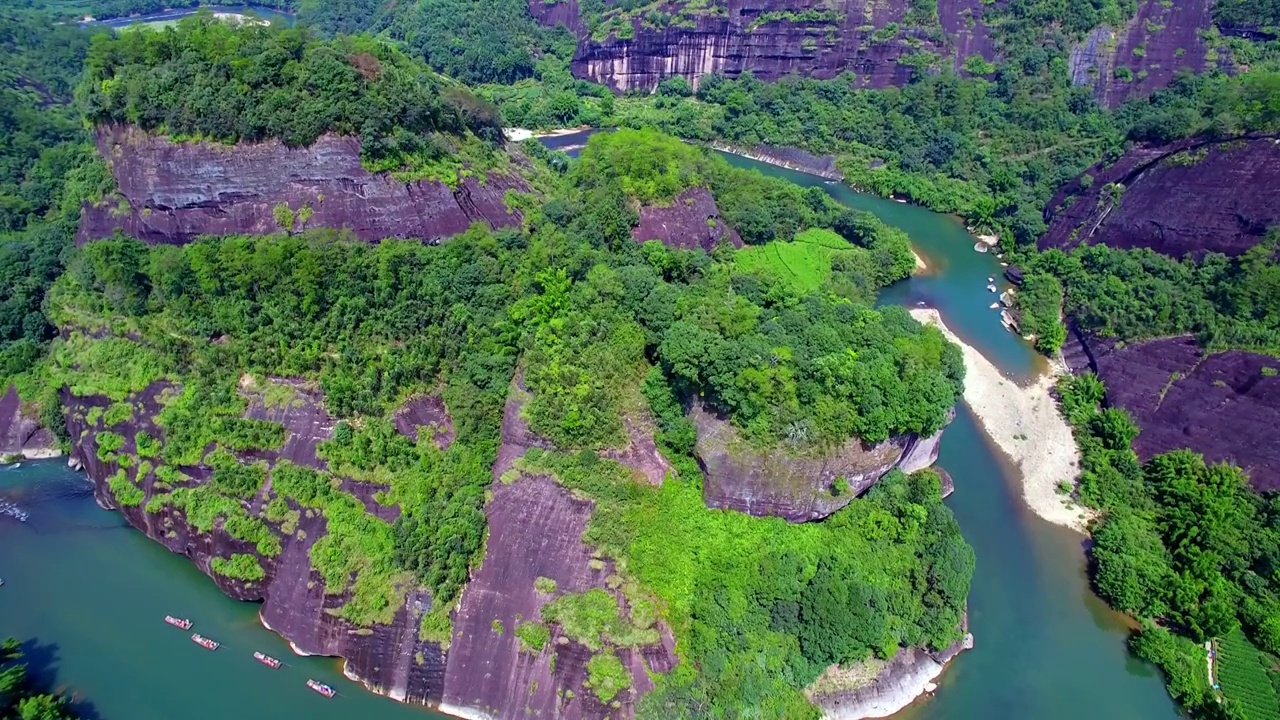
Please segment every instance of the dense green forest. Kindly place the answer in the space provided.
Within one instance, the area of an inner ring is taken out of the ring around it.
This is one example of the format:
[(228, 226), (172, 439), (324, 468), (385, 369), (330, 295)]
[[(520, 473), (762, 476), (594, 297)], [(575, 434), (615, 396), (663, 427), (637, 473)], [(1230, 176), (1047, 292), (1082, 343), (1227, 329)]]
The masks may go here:
[(1252, 642), (1267, 653), (1280, 653), (1280, 496), (1263, 497), (1251, 490), (1241, 468), (1226, 464), (1207, 465), (1202, 457), (1186, 449), (1163, 454), (1142, 465), (1130, 446), (1139, 431), (1125, 410), (1103, 407), (1105, 388), (1094, 375), (1063, 378), (1059, 386), (1063, 410), (1074, 429), (1083, 460), (1077, 496), (1084, 504), (1102, 513), (1092, 530), (1094, 544), (1091, 555), (1095, 588), (1111, 606), (1148, 622), (1133, 642), (1134, 651), (1163, 668), (1172, 695), (1198, 718), (1249, 718), (1230, 696), (1221, 703), (1206, 679), (1204, 640), (1226, 637), (1241, 625)]
[[(352, 592), (337, 614), (359, 625), (387, 622), (416, 582), (431, 588), (438, 610), (423, 621), (424, 637), (448, 639), (450, 608), (483, 550), (485, 493), (496, 454), (502, 406), (517, 368), (531, 394), (525, 410), (529, 425), (564, 452), (531, 455), (522, 462), (598, 502), (587, 540), (624, 564), (676, 633), (686, 660), (645, 700), (652, 716), (700, 717), (709, 703), (731, 717), (763, 707), (776, 717), (814, 717), (800, 689), (832, 663), (891, 656), (901, 645), (944, 647), (957, 639), (974, 561), (931, 473), (895, 477), (826, 522), (802, 525), (709, 510), (704, 505), (685, 406), (697, 396), (733, 421), (751, 442), (815, 452), (856, 435), (868, 440), (937, 430), (960, 392), (963, 369), (957, 349), (896, 307), (874, 309), (875, 290), (910, 273), (914, 263), (906, 236), (813, 190), (730, 167), (725, 161), (654, 130), (597, 135), (573, 166), (533, 144), (524, 149), (537, 197), (511, 199), (524, 213), (523, 228), (494, 231), (480, 225), (438, 247), (405, 240), (364, 245), (323, 229), (292, 236), (207, 238), (183, 247), (150, 247), (118, 237), (74, 251), (43, 307), (64, 334), (34, 368), (13, 376), (25, 398), (59, 387), (112, 399), (110, 408), (75, 418), (94, 429), (98, 458), (121, 468), (107, 483), (118, 505), (180, 508), (197, 530), (220, 528), (258, 551), (219, 559), (213, 571), (246, 581), (258, 580), (300, 512), (321, 513), (328, 529), (310, 555), (329, 593)], [(453, 124), (447, 83), (372, 39), (317, 40), (304, 30), (227, 29), (197, 17), (166, 31), (93, 41), (80, 97), (92, 120), (134, 121), (155, 130), (226, 140), (273, 137), (301, 143), (326, 130), (358, 133), (361, 114), (382, 107), (385, 126), (421, 137), (478, 130)], [(821, 244), (834, 254), (802, 290), (776, 266), (741, 262), (732, 247), (690, 251), (631, 240), (640, 207), (670, 204), (691, 187), (708, 187), (727, 222), (753, 247)], [(235, 454), (280, 446), (280, 427), (241, 418), (251, 396), (290, 403), (274, 376), (313, 382), (341, 422), (319, 451), (328, 471), (281, 462), (270, 468), (237, 460)], [(660, 444), (681, 471), (660, 490), (637, 484), (622, 467), (583, 451), (619, 445), (623, 420), (643, 411), (656, 419)], [(457, 435), (446, 450), (398, 434), (389, 416), (408, 395), (440, 392)], [(271, 97), (291, 98), (321, 77), (337, 79), (325, 116), (300, 129)], [(126, 439), (139, 392), (161, 378), (178, 384), (156, 419), (163, 436)], [(333, 482), (336, 474), (385, 486), (379, 498), (403, 509), (395, 524), (379, 520)], [(188, 109), (224, 100), (250, 114), (211, 116)], [(210, 483), (191, 484), (180, 468), (201, 462), (213, 469)], [(217, 85), (218, 60), (235, 59), (236, 82)], [(269, 476), (271, 491), (260, 516), (247, 509)], [(378, 60), (380, 72), (367, 77), (363, 54)], [(397, 115), (417, 98), (424, 115)], [(251, 77), (271, 57), (277, 72)], [(718, 598), (749, 598), (726, 607)], [(417, 95), (391, 97), (402, 86)]]
[[(36, 360), (55, 331), (41, 311), (47, 287), (63, 272), (63, 261), (77, 230), (81, 200), (101, 196), (111, 184), (71, 103), (71, 95), (81, 73), (89, 42), (88, 34), (73, 28), (53, 25), (48, 16), (0, 9), (0, 258), (0, 376), (20, 372)], [(60, 428), (56, 399), (45, 398), (49, 427)]]
[(361, 137), (363, 163), (372, 170), (434, 174), (440, 165), (451, 165), (468, 137), (480, 138), (479, 152), (495, 156), (502, 126), (496, 109), (475, 97), (464, 87), (436, 75), (386, 43), (363, 36), (343, 36), (327, 42), (302, 29), (278, 29), (262, 26), (236, 27), (202, 14), (182, 21), (180, 32), (134, 32), (96, 36), (86, 59), (87, 77), (77, 96), (85, 116), (93, 123), (122, 122), (175, 138), (203, 138), (229, 143), (277, 138), (292, 146), (307, 146), (327, 132)]
[[(1280, 355), (1280, 266), (1276, 255), (1280, 230), (1273, 230), (1263, 242), (1234, 259), (1214, 252), (1199, 260), (1192, 258), (1176, 259), (1145, 249), (1125, 251), (1102, 246), (1084, 246), (1069, 253), (1053, 250), (1031, 256), (1023, 296), (1045, 296), (1044, 309), (1027, 315), (1037, 318), (1048, 317), (1047, 327), (1061, 326), (1056, 319), (1065, 286), (1064, 312), (1090, 333), (1127, 342), (1194, 333), (1204, 347), (1211, 350), (1238, 349)], [(1055, 285), (1042, 293), (1035, 289), (1042, 284)]]
[(79, 716), (68, 707), (66, 699), (58, 695), (45, 692), (31, 676), (25, 663), (21, 644), (14, 638), (9, 638), (0, 643), (0, 720), (74, 720)]

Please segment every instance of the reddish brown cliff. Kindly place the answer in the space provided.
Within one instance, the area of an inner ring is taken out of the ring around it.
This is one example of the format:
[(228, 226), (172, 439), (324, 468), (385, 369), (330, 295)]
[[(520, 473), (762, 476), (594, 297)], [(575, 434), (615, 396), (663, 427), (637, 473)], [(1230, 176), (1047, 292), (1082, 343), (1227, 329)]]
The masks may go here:
[(1114, 107), (1130, 97), (1141, 97), (1167, 85), (1180, 70), (1202, 71), (1209, 67), (1231, 68), (1229, 58), (1210, 48), (1202, 34), (1212, 27), (1211, 0), (1180, 0), (1176, 3), (1157, 0), (1140, 0), (1136, 14), (1121, 28), (1097, 27), (1070, 51), (1070, 68), (1073, 84), (1092, 87), (1096, 98), (1104, 105)]
[(1260, 490), (1280, 490), (1280, 446), (1273, 441), (1274, 429), (1280, 421), (1280, 358), (1232, 350), (1206, 355), (1192, 337), (1169, 338), (1118, 346), (1111, 340), (1086, 338), (1074, 332), (1063, 352), (1074, 370), (1093, 370), (1106, 383), (1108, 403), (1128, 410), (1141, 429), (1133, 447), (1142, 459), (1170, 450), (1189, 448), (1204, 455), (1211, 462), (1233, 462), (1248, 471), (1253, 486)]
[(1147, 247), (1174, 257), (1211, 252), (1236, 255), (1255, 245), (1269, 227), (1280, 224), (1280, 205), (1274, 201), (1274, 189), (1280, 186), (1280, 141), (1275, 137), (1259, 137), (1245, 140), (1225, 141), (1189, 140), (1166, 146), (1136, 146), (1112, 165), (1091, 167), (1082, 180), (1060, 189), (1050, 203), (1049, 229), (1039, 242), (1040, 248), (1071, 248), (1084, 243), (1123, 248)]
[(916, 71), (906, 61), (908, 56), (933, 53), (939, 56), (937, 64), (959, 69), (968, 56), (979, 55), (994, 61), (995, 50), (982, 16), (987, 5), (980, 0), (938, 0), (938, 18), (909, 18), (907, 0), (867, 3), (844, 0), (718, 0), (697, 3), (673, 0), (643, 13), (624, 13), (608, 2), (606, 12), (593, 30), (581, 15), (578, 0), (529, 0), (530, 10), (539, 21), (550, 26), (562, 22), (580, 37), (572, 68), (575, 75), (608, 85), (619, 92), (653, 89), (664, 78), (680, 74), (696, 85), (701, 76), (716, 72), (733, 77), (748, 71), (767, 81), (794, 74), (828, 79), (847, 71), (855, 74), (859, 85), (878, 87), (906, 84)]
[(737, 232), (721, 217), (711, 192), (703, 187), (688, 188), (676, 196), (670, 204), (645, 206), (640, 209), (638, 225), (632, 230), (632, 237), (638, 242), (658, 240), (669, 246), (685, 249), (700, 248), (710, 251), (723, 242), (741, 248), (743, 244)]
[[(444, 659), (439, 646), (418, 639), (419, 618), (431, 607), (429, 593), (412, 589), (390, 623), (358, 627), (333, 613), (349, 599), (349, 593), (326, 595), (324, 579), (311, 567), (310, 549), (326, 532), (325, 516), (294, 506), (300, 511), (294, 529), (271, 525), (283, 548), (274, 558), (260, 555), (254, 545), (231, 537), (220, 522), (208, 533), (190, 525), (183, 511), (171, 506), (150, 513), (145, 506), (159, 492), (154, 471), (137, 482), (144, 494), (143, 503), (122, 508), (108, 485), (108, 478), (120, 468), (115, 461), (104, 462), (97, 455), (97, 435), (104, 429), (100, 413), (91, 413), (91, 408), (104, 408), (111, 403), (104, 397), (76, 397), (65, 394), (69, 432), (75, 441), (74, 455), (95, 485), (95, 496), (102, 507), (118, 509), (130, 524), (173, 552), (187, 556), (228, 595), (239, 600), (263, 601), (262, 622), (289, 640), (298, 652), (345, 657), (347, 672), (377, 691), (409, 703), (436, 704), (443, 690)], [(283, 458), (315, 467), (322, 467), (315, 454), (317, 444), (330, 436), (335, 421), (322, 406), (318, 394), (299, 386), (292, 402), (268, 408), (259, 397), (252, 400), (245, 416), (278, 423), (286, 427), (286, 439), (280, 451), (252, 452), (251, 457), (272, 464)], [(112, 429), (127, 438), (120, 454), (135, 454), (134, 434), (143, 430), (154, 437), (164, 436), (153, 420), (161, 407), (160, 394), (171, 385), (159, 381), (128, 400), (138, 409), (131, 420)], [(212, 571), (213, 558), (237, 553), (257, 555), (266, 576), (258, 582), (235, 581)], [(209, 481), (210, 470), (202, 465), (181, 468), (191, 478), (185, 484), (198, 485)], [(368, 510), (388, 521), (392, 515), (371, 500), (372, 493), (363, 493)], [(249, 505), (259, 511), (270, 493), (268, 482)]]
[(695, 404), (689, 415), (697, 430), (696, 458), (704, 473), (704, 500), (709, 507), (732, 509), (758, 516), (774, 516), (798, 523), (823, 518), (844, 507), (895, 468), (911, 474), (936, 462), (941, 431), (927, 438), (915, 436), (897, 437), (870, 447), (855, 438), (838, 447), (819, 453), (790, 452), (780, 448), (764, 450), (750, 446), (727, 420), (717, 417), (700, 404)]
[(0, 399), (0, 456), (21, 456), (35, 458), (56, 456), (60, 453), (58, 440), (49, 430), (41, 426), (38, 418), (32, 407), (22, 402), (15, 387), (10, 384)]
[(284, 203), (296, 217), (293, 229), (324, 227), (350, 230), (357, 238), (373, 241), (396, 236), (434, 241), (458, 234), (477, 221), (499, 226), (519, 222), (503, 205), (507, 189), (524, 187), (518, 178), (495, 173), (485, 181), (468, 176), (454, 188), (437, 181), (402, 182), (386, 174), (371, 174), (361, 166), (359, 140), (325, 134), (307, 148), (290, 148), (277, 141), (232, 146), (202, 142), (175, 143), (128, 126), (99, 127), (95, 136), (98, 149), (109, 164), (121, 197), (83, 208), (79, 242), (110, 236), (116, 229), (150, 243), (186, 243), (201, 235), (273, 233), (282, 230), (275, 209)]

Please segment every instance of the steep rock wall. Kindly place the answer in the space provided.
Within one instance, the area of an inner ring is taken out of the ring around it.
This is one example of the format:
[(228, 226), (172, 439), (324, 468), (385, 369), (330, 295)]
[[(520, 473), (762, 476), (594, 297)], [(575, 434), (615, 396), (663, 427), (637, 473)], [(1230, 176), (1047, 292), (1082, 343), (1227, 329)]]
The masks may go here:
[(1068, 249), (1083, 243), (1107, 245), (1118, 248), (1146, 247), (1171, 256), (1216, 252), (1238, 255), (1256, 244), (1269, 227), (1280, 224), (1280, 205), (1274, 201), (1274, 190), (1280, 186), (1280, 139), (1273, 135), (1227, 141), (1188, 140), (1165, 146), (1135, 146), (1113, 164), (1095, 166), (1086, 173), (1091, 182), (1075, 181), (1057, 192), (1046, 215), (1050, 227), (1038, 243), (1041, 249), (1053, 247)]
[(1180, 0), (1176, 3), (1157, 0), (1141, 0), (1136, 13), (1123, 28), (1098, 27), (1071, 49), (1070, 70), (1074, 85), (1092, 87), (1095, 96), (1102, 105), (1114, 107), (1131, 97), (1143, 97), (1167, 85), (1180, 70), (1201, 71), (1219, 64), (1225, 69), (1231, 67), (1228, 58), (1214, 56), (1200, 33), (1212, 26), (1212, 0)]
[[(616, 91), (651, 90), (666, 77), (681, 75), (695, 85), (704, 74), (719, 73), (733, 77), (749, 71), (762, 80), (774, 80), (791, 74), (830, 79), (846, 71), (853, 72), (861, 86), (883, 87), (906, 84), (913, 76), (914, 68), (898, 61), (918, 52), (937, 53), (942, 63), (958, 70), (968, 56), (979, 55), (992, 62), (996, 52), (981, 14), (987, 6), (980, 0), (938, 0), (938, 18), (932, 27), (907, 25), (908, 0), (889, 0), (873, 3), (848, 0), (712, 0), (694, 11), (688, 2), (665, 2), (657, 9), (671, 20), (661, 27), (642, 16), (619, 16), (617, 23), (630, 27), (620, 35), (617, 24), (605, 34), (592, 34), (580, 12), (578, 0), (528, 0), (532, 15), (545, 25), (564, 24), (578, 35), (579, 42), (572, 65), (574, 75), (608, 85)], [(898, 32), (884, 32), (892, 24)]]
[(943, 671), (948, 663), (958, 654), (973, 647), (973, 635), (966, 633), (963, 639), (941, 652), (933, 653), (921, 648), (903, 648), (865, 684), (859, 683), (853, 687), (825, 689), (817, 686), (807, 692), (809, 699), (821, 709), (825, 720), (858, 720), (891, 716), (907, 707), (919, 696), (930, 691), (930, 685)]
[(441, 182), (423, 181), (404, 183), (386, 174), (372, 175), (361, 166), (359, 139), (325, 134), (307, 148), (289, 148), (278, 141), (230, 146), (203, 142), (175, 143), (128, 126), (99, 127), (94, 136), (99, 152), (108, 162), (122, 198), (84, 207), (78, 242), (110, 236), (118, 229), (151, 244), (188, 242), (204, 234), (263, 234), (281, 231), (273, 210), (283, 202), (295, 213), (308, 206), (313, 216), (297, 226), (346, 229), (362, 240), (373, 241), (391, 237), (418, 238), (431, 242), (457, 234), (477, 221), (503, 227), (520, 221), (504, 207), (505, 190), (524, 187), (517, 177), (494, 177), (483, 183), (469, 176), (454, 189)]
[(740, 248), (743, 244), (737, 232), (721, 217), (711, 192), (704, 187), (693, 187), (682, 191), (668, 205), (648, 205), (640, 208), (638, 225), (632, 231), (632, 236), (638, 243), (656, 239), (669, 246), (684, 249), (700, 248), (710, 252), (723, 241)]
[[(131, 525), (172, 551), (189, 558), (229, 596), (244, 601), (264, 601), (260, 616), (268, 627), (287, 638), (298, 652), (345, 657), (347, 674), (373, 690), (405, 702), (434, 705), (440, 701), (444, 683), (444, 657), (438, 645), (418, 640), (419, 619), (430, 607), (429, 594), (420, 590), (410, 592), (390, 624), (360, 628), (332, 613), (350, 597), (345, 594), (327, 595), (323, 578), (312, 569), (309, 554), (312, 545), (326, 533), (324, 516), (301, 511), (296, 530), (288, 534), (273, 526), (282, 543), (282, 552), (274, 558), (259, 556), (254, 546), (231, 537), (219, 524), (208, 534), (190, 526), (183, 512), (170, 506), (155, 514), (145, 511), (146, 501), (156, 494), (154, 471), (141, 480), (145, 501), (135, 507), (120, 507), (106, 482), (119, 468), (116, 462), (103, 462), (97, 455), (96, 434), (105, 428), (87, 423), (90, 408), (104, 408), (111, 403), (104, 397), (77, 397), (64, 393), (69, 431), (75, 443), (73, 458), (81, 463), (95, 487), (95, 497), (102, 507), (119, 510)], [(334, 424), (317, 395), (300, 388), (293, 403), (269, 408), (260, 401), (251, 401), (247, 416), (283, 424), (288, 436), (282, 450), (252, 453), (252, 457), (272, 463), (283, 457), (316, 467), (315, 444), (328, 437)], [(139, 409), (132, 421), (112, 429), (127, 438), (121, 453), (133, 453), (135, 432), (143, 430), (156, 437), (164, 435), (152, 420), (161, 407), (159, 396), (171, 385), (159, 381), (129, 400)], [(266, 574), (264, 580), (248, 583), (224, 577), (212, 571), (212, 559), (242, 553), (257, 555)], [(204, 466), (182, 467), (194, 485), (208, 481), (210, 471)], [(250, 505), (259, 510), (268, 492), (265, 487)]]
[(1074, 328), (1063, 354), (1074, 371), (1092, 370), (1108, 387), (1107, 403), (1127, 410), (1141, 428), (1133, 447), (1143, 460), (1170, 450), (1189, 448), (1204, 455), (1209, 462), (1233, 462), (1248, 471), (1253, 487), (1263, 491), (1280, 489), (1280, 446), (1273, 441), (1273, 430), (1280, 422), (1280, 359), (1236, 350), (1207, 355), (1191, 336), (1168, 338), (1119, 346), (1112, 340), (1090, 338)]
[[(758, 516), (774, 516), (797, 522), (819, 519), (838, 511), (896, 467), (910, 474), (936, 462), (941, 431), (927, 438), (916, 436), (896, 437), (868, 448), (855, 437), (840, 447), (818, 455), (797, 454), (778, 449), (764, 451), (748, 446), (728, 420), (718, 417), (700, 403), (695, 403), (689, 414), (697, 432), (695, 455), (704, 473), (704, 500), (709, 507), (731, 509)], [(833, 483), (843, 476), (849, 489), (837, 493)]]
[(15, 386), (9, 385), (0, 400), (0, 456), (21, 456), (33, 458), (51, 457), (60, 454), (59, 444), (56, 437), (47, 429), (41, 426), (39, 421), (22, 402)]

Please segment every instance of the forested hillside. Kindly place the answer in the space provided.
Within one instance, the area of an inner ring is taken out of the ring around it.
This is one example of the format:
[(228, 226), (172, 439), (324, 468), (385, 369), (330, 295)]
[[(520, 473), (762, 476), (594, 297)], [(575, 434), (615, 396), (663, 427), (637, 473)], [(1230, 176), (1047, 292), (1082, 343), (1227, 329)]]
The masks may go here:
[[(707, 509), (686, 409), (697, 399), (732, 425), (749, 446), (815, 456), (856, 437), (870, 444), (938, 431), (959, 395), (964, 374), (957, 349), (895, 307), (874, 309), (876, 289), (908, 276), (915, 264), (906, 235), (815, 192), (729, 166), (724, 160), (655, 130), (598, 134), (574, 165), (532, 143), (505, 171), (521, 174), (526, 190), (507, 193), (521, 225), (496, 231), (482, 224), (435, 247), (412, 239), (358, 242), (340, 230), (311, 228), (262, 237), (228, 236), (154, 247), (120, 236), (75, 249), (41, 306), (61, 335), (5, 375), (28, 401), (69, 392), (68, 424), (101, 498), (161, 543), (199, 543), (201, 564), (236, 597), (263, 598), (273, 619), (285, 586), (330, 606), (315, 622), (345, 638), (357, 672), (381, 681), (360, 644), (414, 622), (419, 638), (391, 662), (423, 664), (422, 653), (472, 642), (452, 617), (485, 553), (493, 482), (531, 493), (535, 476), (556, 478), (556, 492), (593, 501), (587, 542), (595, 562), (613, 569), (588, 591), (544, 592), (519, 642), (546, 632), (552, 651), (520, 656), (557, 679), (552, 687), (606, 704), (619, 682), (617, 659), (671, 632), (681, 658), (639, 705), (642, 716), (702, 716), (709, 705), (730, 716), (763, 706), (775, 717), (815, 717), (801, 690), (832, 664), (891, 657), (903, 646), (945, 650), (959, 639), (974, 557), (941, 499), (937, 475), (891, 473), (864, 500), (806, 526)], [(180, 140), (235, 144), (274, 138), (304, 148), (325, 133), (359, 137), (369, 170), (405, 177), (439, 162), (475, 163), (474, 147), (504, 158), (496, 118), (460, 86), (375, 38), (320, 39), (305, 29), (228, 26), (197, 16), (162, 32), (134, 31), (92, 41), (77, 98), (90, 122), (133, 125)], [(799, 280), (789, 265), (745, 260), (747, 249), (680, 250), (633, 237), (641, 214), (655, 208), (679, 209), (689, 191), (705, 192), (733, 236), (756, 248), (824, 254)], [(653, 488), (625, 463), (639, 427), (678, 471)], [(634, 631), (594, 635), (580, 617), (602, 594)], [(554, 647), (578, 642), (592, 658), (588, 678), (557, 672)], [(436, 432), (405, 431), (405, 412), (419, 402), (438, 403), (444, 425)], [(537, 449), (508, 456), (512, 401)], [(411, 697), (440, 701), (442, 671), (405, 689)], [(299, 422), (310, 412), (332, 420), (320, 430)], [(749, 601), (726, 609), (715, 599), (726, 594)]]

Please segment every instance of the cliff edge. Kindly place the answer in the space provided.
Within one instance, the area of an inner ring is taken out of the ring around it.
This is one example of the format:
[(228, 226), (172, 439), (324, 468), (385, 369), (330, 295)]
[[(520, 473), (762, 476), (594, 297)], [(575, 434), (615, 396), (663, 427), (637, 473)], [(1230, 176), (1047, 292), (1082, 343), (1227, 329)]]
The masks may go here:
[(83, 206), (78, 243), (111, 236), (117, 230), (151, 244), (182, 244), (203, 235), (260, 234), (324, 227), (348, 230), (365, 242), (390, 238), (417, 238), (432, 242), (456, 235), (478, 221), (497, 227), (517, 224), (520, 218), (503, 204), (505, 191), (527, 189), (515, 173), (468, 174), (455, 184), (426, 180), (404, 182), (387, 173), (371, 174), (361, 164), (359, 139), (326, 133), (306, 148), (291, 148), (276, 140), (253, 144), (227, 145), (200, 141), (177, 143), (130, 126), (112, 125), (97, 128), (94, 141), (114, 176), (120, 195), (101, 204)]

